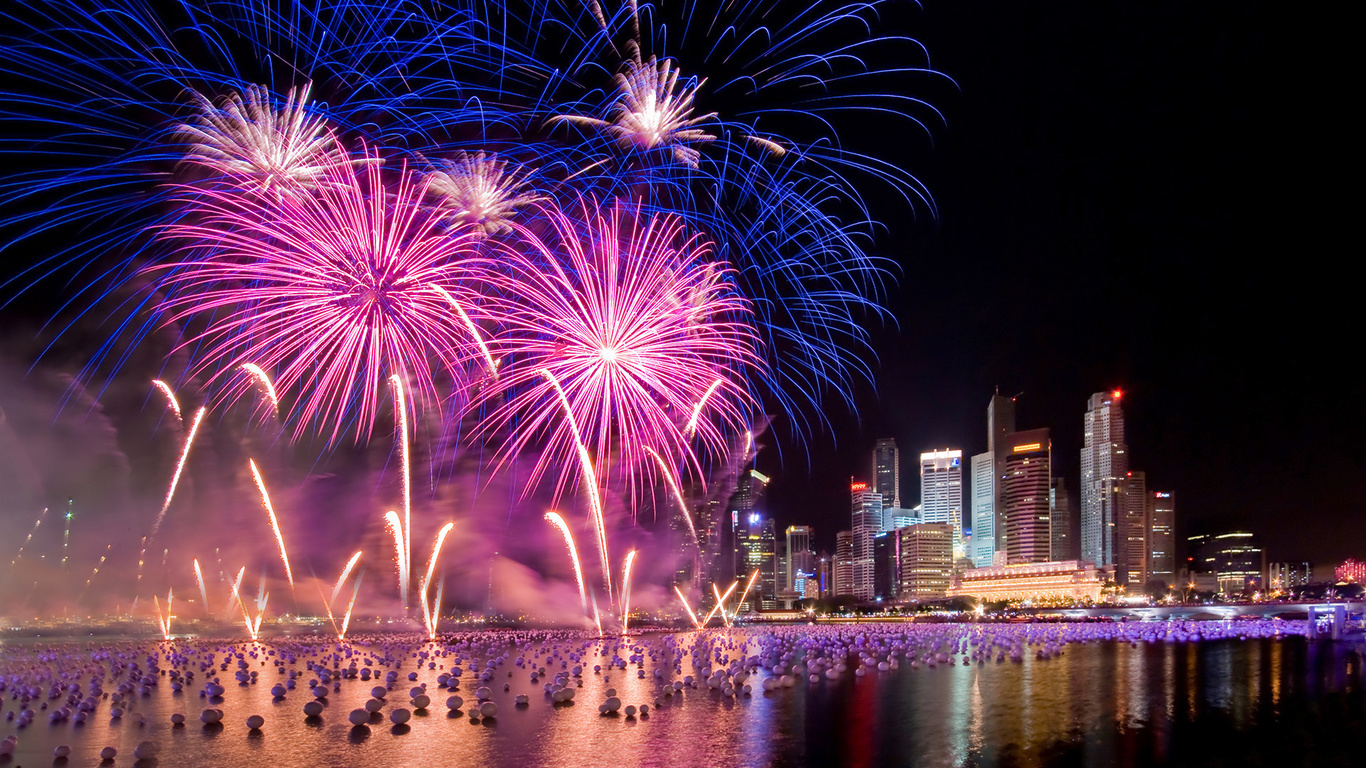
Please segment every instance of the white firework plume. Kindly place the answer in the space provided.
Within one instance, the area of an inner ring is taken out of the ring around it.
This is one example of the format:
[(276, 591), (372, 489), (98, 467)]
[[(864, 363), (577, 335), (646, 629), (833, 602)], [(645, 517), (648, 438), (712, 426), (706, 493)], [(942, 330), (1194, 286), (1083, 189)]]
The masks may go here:
[(509, 171), (507, 161), (498, 159), (497, 155), (481, 152), (471, 155), (461, 152), (452, 160), (437, 161), (437, 168), (429, 174), (429, 192), (440, 200), (440, 205), (446, 217), (458, 225), (471, 227), (478, 234), (491, 235), (511, 231), (510, 222), (518, 209), (541, 200), (541, 196), (526, 190), (529, 171), (521, 166)]
[(194, 118), (179, 127), (178, 132), (192, 142), (185, 161), (208, 167), (219, 174), (255, 178), (266, 188), (285, 183), (309, 186), (326, 171), (328, 157), (339, 151), (326, 119), (309, 110), (310, 83), (286, 92), (283, 103), (277, 103), (265, 87), (248, 86), (243, 93), (233, 93), (223, 98), (221, 106), (216, 106), (200, 93), (193, 94), (200, 108)]
[(627, 59), (624, 71), (616, 75), (617, 99), (612, 110), (611, 121), (572, 115), (555, 118), (581, 124), (605, 127), (622, 147), (645, 149), (668, 148), (677, 160), (691, 167), (697, 167), (701, 153), (688, 144), (714, 141), (717, 137), (694, 126), (717, 117), (715, 113), (693, 116), (693, 109), (697, 91), (706, 80), (679, 85), (679, 73), (671, 59), (658, 60), (653, 56), (645, 60)]

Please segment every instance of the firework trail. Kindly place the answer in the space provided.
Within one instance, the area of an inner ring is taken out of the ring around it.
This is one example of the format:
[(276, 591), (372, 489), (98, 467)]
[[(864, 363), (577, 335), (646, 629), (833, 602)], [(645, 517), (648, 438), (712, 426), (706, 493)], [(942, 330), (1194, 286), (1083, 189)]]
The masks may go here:
[(626, 557), (623, 570), (623, 574), (621, 596), (622, 634), (626, 635), (628, 631), (630, 600), (630, 594), (632, 567), (636, 556), (636, 550), (631, 550)]
[(697, 629), (702, 629), (703, 625), (698, 619), (696, 615), (691, 608), (681, 590), (678, 586), (674, 587), (676, 593), (684, 607), (689, 617)]
[(344, 640), (349, 624), (354, 606), (357, 599), (364, 575), (364, 568), (358, 575), (353, 588), (353, 592), (344, 615), (342, 624), (339, 636), (339, 640)]
[(231, 585), (229, 600), (226, 609), (230, 611), (235, 603), (240, 603), (239, 593), (241, 584), (245, 573), (245, 565), (240, 570)]
[(588, 603), (584, 579), (577, 550), (570, 529), (560, 514), (552, 510), (545, 513), (545, 519), (560, 531), (565, 540), (574, 570), (580, 596), (582, 612), (586, 615), (588, 608)]
[(207, 594), (207, 589), (205, 581), (199, 562), (196, 557), (193, 561), (193, 568), (199, 588), (206, 613), (210, 611), (209, 602)]
[(170, 386), (161, 380), (152, 380), (153, 387), (163, 393), (167, 401), (167, 405), (176, 418), (178, 423), (183, 423), (182, 411), (176, 395)]
[[(520, 237), (515, 246), (499, 243), (501, 296), (490, 299), (504, 323), (494, 346), (506, 353), (496, 386), (484, 387), (474, 399), (493, 406), (482, 428), (514, 434), (500, 453), (500, 465), (539, 439), (545, 443), (532, 472), (531, 485), (553, 466), (558, 467), (557, 494), (573, 481), (575, 455), (583, 468), (593, 456), (605, 472), (599, 483), (622, 480), (635, 498), (635, 473), (654, 470), (642, 447), (647, 445), (697, 468), (696, 453), (679, 417), (704, 402), (696, 430), (697, 444), (708, 454), (724, 450), (727, 433), (742, 429), (757, 406), (746, 382), (765, 373), (748, 303), (734, 291), (728, 268), (710, 259), (709, 246), (674, 217), (652, 215), (619, 203), (604, 209), (586, 199), (571, 212), (542, 207), (543, 227), (534, 232), (519, 224), (512, 225)], [(703, 398), (720, 378), (727, 396)], [(546, 403), (558, 401), (567, 418), (560, 419)]]
[(273, 383), (267, 373), (259, 366), (254, 363), (243, 363), (239, 369), (246, 371), (254, 380), (258, 382), (271, 405), (276, 419), (279, 415), (279, 399)]
[(737, 604), (736, 614), (738, 618), (739, 611), (743, 608), (748, 594), (759, 574), (759, 569), (756, 569), (751, 576), (746, 585)]
[(576, 450), (584, 480), (589, 495), (591, 512), (607, 594), (610, 600), (612, 592), (609, 558), (600, 490), (594, 465), (586, 447), (583, 442), (571, 407), (560, 384), (552, 372), (542, 368), (541, 372), (553, 386), (558, 400), (564, 410), (567, 421), (575, 442)]
[(676, 501), (690, 532), (689, 542), (695, 546), (700, 545), (696, 529), (688, 506), (676, 481), (674, 472), (654, 450), (647, 446), (643, 448), (658, 464), (661, 472)]
[(407, 403), (403, 380), (396, 374), (389, 379), (394, 392), (396, 430), (398, 435), (401, 464), (401, 477), (403, 504), (402, 534), (403, 540), (402, 556), (404, 560), (402, 568), (404, 583), (402, 587), (404, 613), (408, 610), (407, 592), (409, 585), (408, 581), (411, 568), (411, 484), (410, 446)]
[(405, 543), (405, 528), (396, 511), (390, 510), (385, 515), (386, 526), (393, 536), (395, 548), (395, 556), (401, 601), (406, 611), (408, 603), (409, 567), (409, 559)]
[(430, 640), (435, 640), (437, 625), (439, 618), (440, 596), (434, 604), (429, 604), (427, 599), (428, 591), (444, 541), (454, 526), (454, 522), (447, 522), (440, 530), (435, 539), (425, 576), (420, 583), (419, 594), (423, 609), (424, 621)]
[(41, 525), (48, 511), (48, 507), (45, 507), (35, 522), (35, 524), (26, 537), (11, 562), (13, 567), (22, 556), (25, 549), (32, 539), (34, 535)]
[(450, 300), (467, 307), (477, 303), (488, 260), (472, 251), (472, 235), (446, 233), (433, 209), (423, 203), (428, 185), (404, 164), (384, 170), (374, 149), (363, 146), (354, 156), (365, 162), (358, 169), (351, 160), (327, 160), (313, 193), (272, 199), (251, 191), (184, 188), (197, 213), (194, 218), (170, 223), (159, 231), (184, 259), (151, 267), (168, 296), (163, 302), (164, 321), (179, 324), (201, 316), (206, 323), (181, 344), (198, 354), (190, 375), (206, 375), (211, 385), (248, 362), (277, 372), (276, 390), (298, 393), (294, 437), (312, 423), (331, 444), (353, 423), (358, 441), (370, 435), (383, 389), (393, 380), (411, 383), (404, 400), (438, 411), (452, 390), (436, 381), (437, 371), (454, 375), (461, 390), (466, 363), (478, 359), (478, 347), (449, 311)]
[(716, 598), (716, 604), (702, 621), (702, 625), (704, 628), (719, 609), (725, 622), (729, 627), (729, 623), (727, 619), (723, 608), (725, 600), (737, 586), (738, 581), (733, 581), (732, 583), (722, 595), (714, 583), (712, 585), (715, 598)]
[(158, 598), (153, 596), (158, 628), (163, 637), (163, 640), (171, 640), (171, 635), (172, 605), (173, 591), (168, 591), (168, 600), (166, 613), (164, 619), (161, 611)]
[(186, 436), (183, 448), (169, 486), (166, 497), (149, 534), (148, 539), (155, 537), (172, 501), (192, 446), (203, 418), (207, 411), (207, 407), (201, 407), (196, 412), (189, 431)]
[(489, 375), (496, 375), (497, 369), (497, 362), (494, 358), (480, 331), (464, 309), (448, 291), (440, 286), (434, 285), (430, 288), (449, 303), (448, 304), (455, 310), (485, 359), (486, 369)]
[(362, 551), (358, 550), (352, 556), (342, 570), (338, 579), (331, 593), (331, 598), (327, 601), (329, 605), (335, 603), (347, 579), (362, 556)]
[(692, 414), (685, 428), (685, 435), (691, 437), (696, 431), (697, 423), (707, 399), (711, 397), (722, 384), (726, 381), (722, 379), (717, 379), (707, 390), (697, 402), (693, 409)]
[(262, 477), (253, 459), (249, 459), (249, 466), (260, 495), (264, 509), (267, 511), (270, 524), (278, 545), (288, 582), (292, 588), (294, 584), (287, 551), (281, 530), (268, 493)]

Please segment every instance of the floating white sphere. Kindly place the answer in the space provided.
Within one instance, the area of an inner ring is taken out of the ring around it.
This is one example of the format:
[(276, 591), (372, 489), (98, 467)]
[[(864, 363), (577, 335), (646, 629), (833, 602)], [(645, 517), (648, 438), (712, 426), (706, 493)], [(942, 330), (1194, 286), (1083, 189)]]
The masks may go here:
[(364, 709), (354, 709), (348, 714), (348, 719), (353, 725), (360, 726), (369, 722), (370, 712)]
[(411, 713), (409, 710), (402, 708), (397, 708), (390, 712), (389, 720), (396, 725), (401, 725), (407, 722), (411, 717)]

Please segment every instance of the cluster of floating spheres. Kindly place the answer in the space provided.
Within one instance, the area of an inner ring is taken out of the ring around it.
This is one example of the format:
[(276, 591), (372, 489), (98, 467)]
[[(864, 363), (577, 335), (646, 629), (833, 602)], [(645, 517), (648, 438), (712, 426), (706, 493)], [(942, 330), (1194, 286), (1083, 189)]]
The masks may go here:
[[(238, 727), (244, 733), (269, 734), (271, 717), (302, 716), (310, 722), (349, 721), (354, 738), (386, 723), (400, 737), (443, 696), (448, 718), (490, 723), (540, 702), (552, 708), (571, 706), (590, 677), (603, 698), (596, 705), (601, 716), (645, 720), (696, 692), (715, 699), (784, 694), (782, 689), (833, 684), (896, 670), (1049, 661), (1077, 643), (1153, 644), (1280, 637), (1307, 633), (1304, 621), (1255, 620), (1249, 621), (1017, 624), (887, 624), (754, 627), (602, 638), (578, 631), (500, 630), (447, 635), (434, 642), (414, 635), (367, 635), (345, 641), (285, 639), (257, 642), (187, 640), (93, 646), (77, 642), (8, 647), (0, 662), (0, 726), (13, 731), (0, 740), (0, 760), (19, 753), (20, 733), (45, 718), (50, 729), (71, 729), (77, 739), (83, 725), (98, 717), (147, 727), (144, 702), (154, 696), (170, 696), (176, 711), (169, 716), (170, 728), (187, 728), (195, 720), (210, 733)], [(237, 690), (268, 686), (272, 704), (299, 703), (257, 713)], [(133, 751), (137, 760), (158, 755), (158, 742), (145, 739)], [(330, 708), (330, 699), (364, 700), (346, 714)], [(62, 743), (51, 752), (56, 759), (71, 756), (73, 748)], [(101, 759), (113, 761), (119, 750), (111, 744), (100, 751)], [(421, 727), (441, 727), (428, 720)]]

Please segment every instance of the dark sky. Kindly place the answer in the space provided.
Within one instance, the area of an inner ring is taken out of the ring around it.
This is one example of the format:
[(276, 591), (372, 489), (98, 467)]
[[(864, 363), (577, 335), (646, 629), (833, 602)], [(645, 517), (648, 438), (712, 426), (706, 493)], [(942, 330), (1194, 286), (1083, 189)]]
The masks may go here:
[(834, 437), (810, 442), (811, 467), (788, 449), (781, 466), (772, 450), (758, 464), (775, 475), (768, 504), (780, 521), (816, 524), (818, 546), (832, 548), (835, 531), (849, 527), (847, 479), (867, 472), (874, 438), (893, 435), (903, 449), (902, 486), (907, 505), (919, 500), (918, 453), (929, 447), (962, 447), (966, 455), (986, 449), (985, 407), (994, 387), (1019, 398), (1018, 427), (1053, 429), (1055, 470), (1076, 486), (1085, 402), (1092, 392), (1122, 387), (1133, 468), (1147, 471), (1149, 487), (1176, 490), (1179, 535), (1238, 526), (1262, 534), (1270, 559), (1308, 558), (1323, 564), (1366, 555), (1366, 450), (1361, 439), (1366, 416), (1360, 375), (1350, 373), (1361, 348), (1359, 298), (1345, 191), (1355, 187), (1347, 147), (1346, 50), (1331, 18), (1312, 18), (1296, 4), (1260, 2), (927, 1), (912, 30), (957, 89), (926, 83), (926, 94), (947, 116), (932, 136), (886, 136), (898, 161), (921, 178), (936, 197), (938, 219), (888, 215), (892, 235), (883, 241), (905, 270), (890, 300), (901, 327), (880, 334), (877, 394), (863, 393), (860, 419), (837, 419)]

